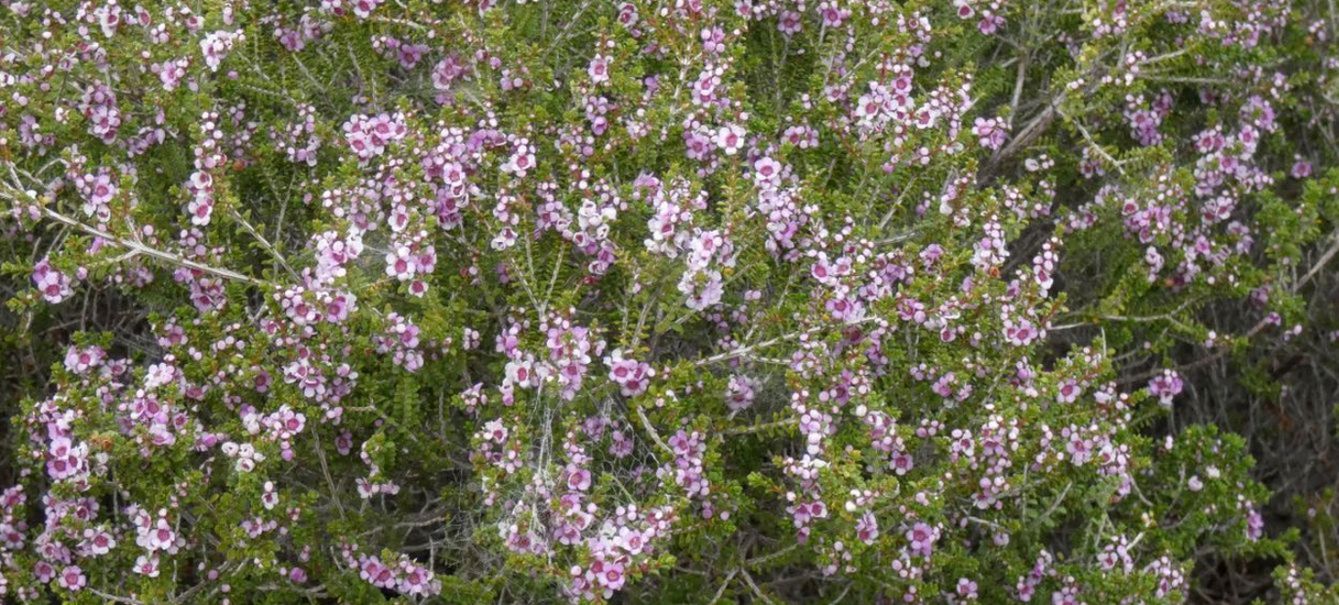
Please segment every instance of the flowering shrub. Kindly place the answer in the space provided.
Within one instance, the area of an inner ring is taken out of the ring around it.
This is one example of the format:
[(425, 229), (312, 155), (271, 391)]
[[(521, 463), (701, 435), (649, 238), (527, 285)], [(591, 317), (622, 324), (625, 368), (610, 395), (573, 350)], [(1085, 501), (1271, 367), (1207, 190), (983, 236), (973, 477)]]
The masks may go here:
[[(1252, 466), (1292, 429), (1279, 401), (1316, 403), (1334, 382), (1339, 195), (1335, 156), (1334, 14), (1329, 6), (1232, 0), (1063, 2), (827, 0), (496, 2), (492, 0), (150, 1), (0, 0), (0, 204), (6, 296), (0, 478), (0, 601), (17, 602), (693, 602), (1179, 603), (1189, 599), (1328, 599), (1327, 507), (1314, 489), (1306, 526), (1280, 512), (1275, 477)], [(1318, 368), (1311, 383), (1290, 384), (1296, 365)], [(1329, 435), (1328, 408), (1313, 418)]]

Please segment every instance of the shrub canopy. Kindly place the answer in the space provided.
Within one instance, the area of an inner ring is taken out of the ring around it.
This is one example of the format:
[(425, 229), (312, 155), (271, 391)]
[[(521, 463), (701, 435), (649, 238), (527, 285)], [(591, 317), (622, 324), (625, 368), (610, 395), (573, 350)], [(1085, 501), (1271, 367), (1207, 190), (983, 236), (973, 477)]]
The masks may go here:
[(256, 1), (0, 0), (0, 244), (5, 296), (0, 444), (0, 600), (8, 602), (698, 602), (1177, 603), (1190, 599), (1328, 599), (1328, 535), (1289, 515), (1285, 494), (1311, 497), (1311, 520), (1330, 518), (1310, 468), (1289, 479), (1252, 469), (1302, 422), (1329, 440), (1337, 329), (1333, 260), (1339, 248), (1332, 6), (1243, 0), (1129, 1), (880, 0)]

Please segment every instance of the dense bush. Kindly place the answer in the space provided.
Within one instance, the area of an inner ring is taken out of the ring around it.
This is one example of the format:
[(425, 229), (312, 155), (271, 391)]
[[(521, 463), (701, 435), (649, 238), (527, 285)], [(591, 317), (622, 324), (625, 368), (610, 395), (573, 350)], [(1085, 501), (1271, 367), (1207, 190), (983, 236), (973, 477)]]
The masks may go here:
[(0, 312), (0, 476), (0, 602), (126, 602), (946, 602), (1159, 603), (1266, 600), (1328, 602), (1337, 537), (1332, 405), (1339, 390), (1339, 195), (1333, 5), (1254, 1), (589, 0), (0, 1), (0, 248), (6, 309)]

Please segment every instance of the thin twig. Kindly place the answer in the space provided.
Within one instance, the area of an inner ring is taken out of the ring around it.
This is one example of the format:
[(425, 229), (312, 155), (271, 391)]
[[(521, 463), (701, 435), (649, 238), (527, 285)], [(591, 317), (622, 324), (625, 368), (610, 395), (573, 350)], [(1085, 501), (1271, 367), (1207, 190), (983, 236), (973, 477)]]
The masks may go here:
[(227, 269), (209, 266), (187, 258), (148, 246), (140, 242), (117, 236), (74, 219), (44, 206), (43, 211), (45, 216), (56, 221), (79, 229), (87, 233), (124, 247), (143, 255), (153, 257), (171, 264), (196, 270), (224, 278), (262, 287), (275, 287), (271, 283)]
[(770, 605), (774, 602), (769, 597), (765, 595), (755, 582), (749, 573), (745, 570), (741, 569), (740, 571), (747, 583), (754, 592), (761, 600)]

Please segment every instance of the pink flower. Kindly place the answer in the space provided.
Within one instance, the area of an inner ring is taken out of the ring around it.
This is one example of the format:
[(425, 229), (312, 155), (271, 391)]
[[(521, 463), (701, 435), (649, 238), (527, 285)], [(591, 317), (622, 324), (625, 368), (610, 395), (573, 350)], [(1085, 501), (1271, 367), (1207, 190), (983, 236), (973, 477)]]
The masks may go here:
[(822, 16), (824, 28), (833, 29), (840, 27), (844, 21), (852, 16), (849, 9), (842, 8), (836, 0), (827, 0), (819, 4), (819, 12)]
[(139, 574), (152, 578), (158, 577), (159, 573), (159, 560), (157, 554), (150, 554), (148, 555), (139, 555), (136, 560), (134, 567), (134, 571)]
[(32, 279), (36, 287), (46, 301), (53, 304), (59, 303), (73, 294), (70, 277), (52, 267), (48, 259), (44, 257), (34, 268)]
[(740, 126), (733, 124), (720, 127), (716, 132), (714, 140), (718, 148), (727, 155), (735, 155), (742, 148), (745, 143), (745, 130)]
[(679, 283), (679, 290), (687, 296), (686, 304), (689, 308), (700, 311), (717, 304), (721, 301), (724, 292), (722, 279), (719, 272), (711, 270), (696, 272), (685, 272)]
[(546, 369), (540, 369), (532, 358), (521, 360), (514, 360), (508, 363), (505, 368), (505, 375), (507, 383), (523, 388), (531, 388), (539, 386), (548, 373)]
[(633, 397), (644, 393), (649, 385), (650, 379), (656, 374), (649, 364), (630, 359), (624, 359), (622, 349), (616, 349), (604, 360), (609, 369), (610, 380), (619, 385), (621, 394), (625, 397)]
[(591, 61), (587, 70), (588, 75), (595, 84), (601, 84), (609, 82), (609, 68), (610, 58), (603, 55), (597, 55)]
[(919, 522), (906, 532), (906, 537), (909, 543), (909, 547), (912, 554), (919, 554), (920, 556), (929, 557), (932, 552), (934, 543), (939, 539), (939, 530), (923, 522)]
[(1004, 323), (1004, 329), (1006, 340), (1011, 344), (1015, 346), (1026, 346), (1030, 344), (1039, 337), (1039, 333), (1031, 322), (1025, 319), (1014, 320), (1006, 319)]
[(88, 199), (91, 204), (100, 206), (108, 203), (116, 196), (118, 189), (112, 181), (110, 174), (103, 173), (95, 177), (86, 177), (88, 195)]
[(40, 582), (44, 583), (49, 582), (52, 578), (56, 576), (56, 570), (48, 561), (38, 561), (34, 566), (33, 571), (34, 575)]
[(569, 489), (580, 491), (586, 491), (591, 487), (592, 479), (591, 474), (587, 469), (576, 468), (569, 471), (567, 479), (567, 485)]
[(595, 579), (598, 584), (610, 590), (618, 590), (622, 588), (625, 582), (624, 568), (622, 564), (596, 559), (591, 565), (590, 570), (595, 575)]
[(222, 61), (237, 43), (246, 40), (244, 35), (240, 30), (235, 32), (219, 31), (213, 32), (205, 36), (200, 43), (201, 49), (204, 56), (206, 65), (213, 71), (217, 71)]
[(366, 162), (382, 154), (390, 143), (403, 139), (409, 133), (402, 114), (389, 114), (383, 113), (375, 116), (361, 115), (353, 115), (343, 126), (345, 140), (350, 149), (361, 161)]
[(83, 548), (89, 555), (94, 557), (104, 555), (116, 547), (117, 542), (111, 535), (105, 531), (95, 530), (90, 528), (84, 531), (84, 540), (82, 544)]
[(967, 578), (960, 578), (957, 583), (955, 591), (958, 596), (966, 599), (973, 600), (978, 597), (978, 587), (977, 583)]
[(181, 59), (171, 60), (156, 64), (150, 66), (150, 70), (158, 74), (161, 83), (164, 89), (169, 92), (175, 90), (186, 76), (189, 65), (189, 61), (182, 57)]
[(873, 544), (879, 534), (878, 521), (872, 512), (865, 511), (855, 525), (857, 537), (861, 542), (868, 545)]
[(175, 545), (176, 535), (165, 518), (159, 518), (157, 525), (148, 532), (148, 548), (152, 550), (167, 550)]
[(1184, 383), (1179, 373), (1169, 369), (1150, 380), (1148, 387), (1149, 393), (1159, 398), (1159, 402), (1162, 407), (1170, 409), (1173, 399), (1182, 392)]
[(413, 278), (419, 265), (409, 247), (401, 244), (386, 255), (386, 274), (401, 281), (407, 281)]
[(514, 148), (512, 154), (506, 163), (501, 168), (503, 172), (509, 173), (519, 177), (525, 177), (527, 173), (535, 168), (535, 148), (529, 145), (525, 140), (521, 140)]
[(729, 380), (726, 393), (726, 399), (727, 407), (736, 412), (746, 409), (752, 405), (755, 397), (755, 391), (758, 386), (758, 382), (750, 377), (741, 375), (732, 375)]
[(74, 565), (64, 568), (57, 577), (59, 585), (63, 588), (74, 591), (82, 589), (86, 584), (86, 578), (80, 567)]
[(987, 149), (996, 150), (1002, 148), (1007, 136), (1004, 119), (996, 118), (975, 118), (972, 131), (979, 139), (980, 144)]
[(630, 555), (635, 556), (642, 553), (646, 545), (646, 535), (642, 532), (626, 527), (621, 527), (619, 531), (617, 540), (620, 546)]
[(1082, 392), (1082, 388), (1073, 380), (1068, 380), (1063, 383), (1058, 390), (1057, 395), (1057, 401), (1061, 403), (1073, 403)]
[(984, 35), (994, 35), (1004, 28), (1006, 21), (1001, 15), (995, 14), (986, 14), (978, 23), (978, 30)]
[(431, 76), (434, 88), (440, 91), (445, 91), (450, 90), (454, 82), (464, 76), (465, 72), (465, 68), (457, 55), (450, 55), (437, 63), (432, 72)]
[(1263, 536), (1264, 530), (1264, 521), (1262, 515), (1254, 507), (1248, 505), (1246, 537), (1251, 541), (1257, 541)]
[(755, 161), (753, 165), (755, 180), (761, 183), (767, 183), (774, 184), (779, 181), (782, 167), (780, 163), (769, 157), (764, 157)]
[(107, 355), (100, 347), (94, 346), (80, 348), (70, 347), (67, 351), (64, 362), (66, 369), (75, 374), (83, 374), (101, 364)]
[(87, 471), (86, 458), (88, 454), (88, 448), (86, 444), (75, 445), (68, 437), (61, 436), (53, 439), (48, 449), (47, 460), (47, 470), (52, 479), (58, 481), (78, 476)]

